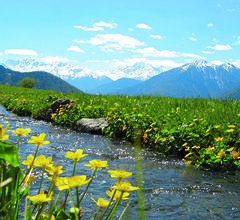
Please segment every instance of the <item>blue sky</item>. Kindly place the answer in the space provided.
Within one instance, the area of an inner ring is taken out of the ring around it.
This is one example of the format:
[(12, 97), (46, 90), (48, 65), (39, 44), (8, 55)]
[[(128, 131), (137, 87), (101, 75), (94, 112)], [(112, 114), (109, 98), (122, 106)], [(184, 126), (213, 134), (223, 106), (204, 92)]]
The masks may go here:
[(230, 62), (240, 66), (240, 0), (121, 0), (117, 1), (111, 0), (33, 0), (0, 0), (1, 9), (0, 18), (0, 64), (9, 59), (20, 59), (26, 57), (33, 57), (43, 59), (67, 61), (72, 64), (88, 68), (94, 70), (109, 71), (119, 65), (132, 64), (140, 61), (152, 64), (156, 66), (164, 65), (173, 67), (196, 60), (203, 59), (209, 62), (213, 61)]

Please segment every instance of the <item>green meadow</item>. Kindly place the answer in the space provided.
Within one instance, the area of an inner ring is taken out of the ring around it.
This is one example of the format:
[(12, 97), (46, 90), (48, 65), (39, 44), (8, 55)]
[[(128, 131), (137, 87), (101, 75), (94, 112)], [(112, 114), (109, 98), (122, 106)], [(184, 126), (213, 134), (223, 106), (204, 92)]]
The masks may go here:
[(218, 170), (237, 170), (240, 166), (240, 149), (239, 145), (240, 129), (240, 104), (239, 100), (228, 100), (193, 98), (176, 98), (152, 96), (119, 96), (95, 95), (71, 93), (61, 93), (47, 90), (31, 89), (0, 85), (0, 104), (10, 111), (20, 116), (30, 116), (36, 119), (44, 119), (47, 110), (51, 103), (60, 98), (67, 98), (72, 100), (71, 104), (61, 107), (56, 113), (52, 115), (52, 123), (73, 129), (76, 122), (82, 118), (106, 118), (109, 122), (109, 127), (104, 131), (105, 135), (111, 138), (118, 138), (134, 142), (138, 137), (143, 147), (158, 153), (176, 157), (181, 159), (187, 163), (203, 169)]

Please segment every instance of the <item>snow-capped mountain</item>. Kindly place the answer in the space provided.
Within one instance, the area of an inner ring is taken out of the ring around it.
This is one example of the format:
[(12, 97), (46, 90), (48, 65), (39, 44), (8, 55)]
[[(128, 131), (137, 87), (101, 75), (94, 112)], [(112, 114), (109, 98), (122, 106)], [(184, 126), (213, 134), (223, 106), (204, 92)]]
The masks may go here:
[(184, 97), (215, 97), (219, 95), (240, 85), (240, 68), (228, 63), (208, 63), (204, 61), (197, 61), (192, 63), (183, 65), (183, 66), (169, 70), (153, 77), (137, 85), (119, 92), (123, 94), (134, 95), (138, 95), (142, 94), (147, 95), (159, 95), (163, 96)]
[(166, 67), (161, 66), (157, 68), (150, 64), (149, 64), (142, 62), (138, 62), (132, 65), (124, 65), (120, 66), (115, 70), (113, 70), (111, 74), (118, 75), (122, 76), (120, 77), (123, 78), (129, 78), (133, 79), (140, 80), (144, 81), (169, 69), (170, 68), (166, 69)]
[(22, 72), (43, 71), (51, 73), (61, 78), (66, 80), (69, 79), (79, 78), (89, 76), (96, 78), (99, 76), (97, 75), (89, 69), (88, 68), (75, 66), (68, 63), (67, 60), (63, 59), (51, 58), (53, 59), (39, 58), (22, 58), (24, 59), (14, 60), (7, 60), (4, 65), (13, 70)]

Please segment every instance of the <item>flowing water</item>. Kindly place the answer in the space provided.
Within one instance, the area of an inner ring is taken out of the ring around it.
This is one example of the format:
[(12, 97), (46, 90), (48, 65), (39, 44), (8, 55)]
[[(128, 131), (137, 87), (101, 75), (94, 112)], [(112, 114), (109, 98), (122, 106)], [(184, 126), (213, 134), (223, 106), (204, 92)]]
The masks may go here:
[[(146, 219), (240, 219), (240, 173), (217, 173), (199, 170), (193, 167), (186, 165), (179, 160), (161, 156), (154, 153), (141, 150), (142, 164), (143, 186)], [(31, 135), (38, 135), (41, 133), (46, 133), (46, 140), (49, 140), (52, 144), (40, 146), (38, 155), (53, 156), (53, 160), (55, 164), (63, 165), (64, 173), (61, 175), (71, 175), (73, 164), (70, 160), (64, 157), (66, 151), (74, 151), (78, 149), (83, 149), (84, 153), (89, 155), (80, 160), (77, 166), (76, 174), (91, 176), (92, 170), (87, 167), (83, 167), (89, 160), (96, 159), (107, 160), (109, 165), (108, 169), (123, 169), (135, 173), (135, 156), (133, 144), (124, 141), (112, 140), (102, 136), (79, 133), (63, 128), (53, 126), (46, 122), (34, 120), (30, 118), (16, 116), (9, 112), (0, 106), (0, 124), (5, 125), (10, 124), (9, 129), (13, 130), (18, 127), (25, 128), (31, 128)], [(108, 199), (105, 193), (116, 180), (112, 179), (106, 170), (98, 170), (96, 178), (94, 179), (86, 197), (81, 204), (84, 215), (82, 219), (90, 219), (97, 210), (95, 203), (91, 200), (91, 196), (96, 200), (100, 197)], [(35, 145), (26, 142), (31, 136), (21, 139), (20, 150), (21, 161), (25, 159), (30, 153), (33, 154), (35, 150)], [(136, 196), (136, 192), (131, 192), (130, 195), (132, 202), (124, 219), (138, 219), (138, 209)], [(136, 176), (128, 177), (132, 185), (136, 185)], [(32, 185), (32, 189), (31, 193), (37, 193), (38, 186), (37, 183)], [(10, 141), (17, 143), (17, 137), (10, 135)], [(41, 168), (35, 172), (40, 176)], [(123, 205), (128, 204), (124, 200)], [(85, 190), (84, 186), (79, 189)], [(26, 166), (21, 165), (24, 170)], [(124, 206), (119, 209), (123, 210)]]

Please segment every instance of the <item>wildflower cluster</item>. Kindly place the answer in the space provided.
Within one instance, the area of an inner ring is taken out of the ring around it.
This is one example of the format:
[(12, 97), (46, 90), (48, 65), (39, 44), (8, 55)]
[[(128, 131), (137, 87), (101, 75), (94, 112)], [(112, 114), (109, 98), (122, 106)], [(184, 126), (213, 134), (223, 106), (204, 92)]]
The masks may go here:
[[(0, 188), (0, 198), (10, 198), (0, 205), (1, 215), (6, 215), (11, 219), (17, 219), (18, 213), (18, 202), (25, 199), (25, 217), (31, 218), (35, 215), (35, 219), (43, 218), (52, 219), (59, 219), (59, 216), (64, 215), (64, 219), (79, 219), (84, 213), (84, 209), (80, 206), (91, 185), (92, 181), (97, 178), (96, 172), (108, 167), (108, 162), (97, 159), (91, 160), (83, 166), (91, 168), (93, 172), (91, 176), (81, 175), (75, 175), (77, 169), (76, 166), (82, 158), (88, 156), (88, 154), (84, 154), (82, 149), (79, 149), (74, 152), (70, 151), (66, 152), (65, 157), (73, 162), (73, 171), (71, 176), (62, 176), (64, 166), (54, 164), (52, 156), (46, 157), (42, 154), (38, 156), (42, 146), (51, 143), (45, 139), (47, 135), (43, 133), (38, 136), (32, 136), (28, 142), (36, 145), (35, 153), (27, 156), (21, 163), (27, 167), (25, 174), (19, 167), (19, 162), (18, 151), (20, 139), (18, 137), (18, 148), (8, 142), (4, 142), (10, 137), (4, 133), (9, 132), (7, 125), (4, 129), (0, 124), (0, 151), (1, 167), (6, 166), (1, 172), (7, 172), (11, 171), (15, 189), (8, 187)], [(128, 200), (129, 195), (129, 191), (137, 190), (140, 188), (132, 186), (130, 182), (122, 180), (133, 174), (124, 170), (107, 170), (111, 177), (118, 179), (115, 185), (109, 187), (111, 189), (106, 191), (105, 198), (100, 197), (96, 200), (91, 198), (99, 208), (92, 219), (96, 219), (103, 218), (112, 219), (119, 205), (122, 200)], [(24, 136), (30, 133), (31, 129), (18, 128), (11, 132), (19, 137)], [(30, 186), (36, 181), (40, 184), (36, 193), (32, 193)], [(6, 173), (1, 173), (1, 186), (8, 182)], [(38, 181), (36, 173), (39, 169), (35, 170), (38, 166), (42, 168), (40, 180)], [(69, 204), (70, 199), (72, 207), (69, 210), (69, 215), (66, 211), (66, 204)], [(14, 200), (7, 194), (15, 192)], [(9, 148), (7, 152), (3, 153), (5, 148)], [(53, 195), (58, 189), (58, 195)], [(12, 173), (11, 169), (16, 171)], [(49, 205), (53, 202), (53, 206)], [(62, 194), (65, 190), (65, 195)]]

